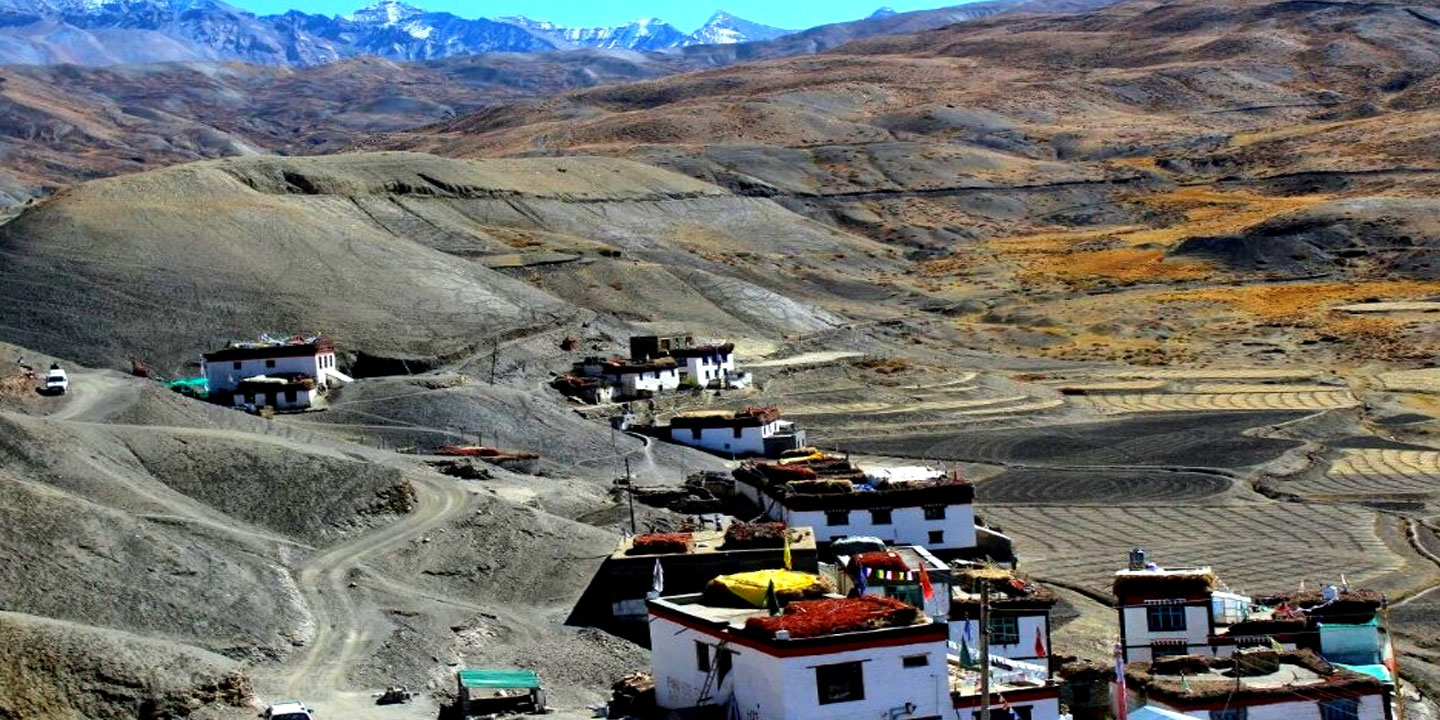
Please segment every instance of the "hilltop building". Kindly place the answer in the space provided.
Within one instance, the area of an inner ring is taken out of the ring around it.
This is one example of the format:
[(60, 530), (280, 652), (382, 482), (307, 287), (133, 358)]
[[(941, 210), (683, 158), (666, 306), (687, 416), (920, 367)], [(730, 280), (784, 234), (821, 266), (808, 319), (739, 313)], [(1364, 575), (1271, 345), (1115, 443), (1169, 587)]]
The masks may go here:
[(1121, 630), (1121, 646), (1125, 662), (1148, 661), (1174, 655), (1228, 656), (1245, 647), (1279, 647), (1312, 651), (1326, 660), (1394, 681), (1394, 657), (1390, 639), (1378, 616), (1385, 599), (1373, 591), (1332, 587), (1257, 598), (1216, 590), (1217, 578), (1209, 567), (1164, 568), (1146, 561), (1143, 549), (1132, 551), (1129, 568), (1116, 572), (1114, 586)]
[(733, 523), (724, 530), (703, 530), (694, 532), (641, 535), (622, 539), (600, 571), (597, 586), (603, 588), (612, 621), (631, 634), (644, 637), (644, 624), (648, 614), (644, 601), (654, 593), (656, 563), (661, 567), (664, 593), (679, 595), (698, 593), (716, 576), (784, 567), (785, 532), (789, 535), (791, 566), (796, 572), (817, 572), (818, 558), (813, 530), (804, 527), (786, 528), (774, 523)]
[(974, 488), (957, 475), (943, 473), (922, 479), (888, 480), (870, 477), (843, 459), (816, 453), (808, 457), (771, 463), (755, 462), (743, 464), (734, 473), (736, 493), (756, 505), (765, 516), (792, 525), (813, 527), (820, 544), (857, 536), (874, 537), (894, 545), (919, 545), (930, 551), (952, 555), (977, 548), (977, 532), (973, 510)]
[(264, 339), (251, 343), (236, 343), (222, 349), (202, 354), (202, 369), (209, 397), (214, 401), (231, 404), (238, 407), (268, 407), (283, 410), (296, 410), (311, 407), (320, 392), (334, 384), (352, 382), (351, 378), (337, 370), (335, 349), (332, 344), (318, 337), (303, 338), (299, 337), (285, 340)]
[(1056, 672), (1052, 662), (1051, 621), (1053, 609), (1059, 598), (1048, 588), (1013, 570), (975, 566), (955, 569), (952, 574), (953, 589), (949, 605), (950, 637), (952, 648), (965, 642), (974, 652), (984, 586), (989, 585), (989, 651), (992, 656), (1046, 667), (1047, 676)]
[[(947, 622), (950, 614), (952, 581), (950, 567), (921, 546), (897, 546), (886, 550), (837, 555), (831, 574), (839, 594), (848, 595), (859, 590), (860, 574), (864, 574), (865, 595), (898, 599), (924, 611), (938, 622)], [(925, 571), (925, 578), (931, 586), (931, 598), (926, 600), (920, 572), (923, 567)]]
[(631, 336), (629, 358), (589, 357), (575, 364), (570, 374), (557, 377), (551, 385), (566, 395), (594, 403), (610, 402), (614, 400), (645, 398), (679, 389), (683, 386), (703, 388), (736, 389), (748, 386), (751, 381), (750, 374), (737, 372), (733, 342), (715, 342), (696, 344), (689, 334)]
[(684, 710), (708, 705), (726, 707), (739, 716), (776, 720), (832, 720), (836, 718), (887, 717), (923, 718), (948, 716), (951, 712), (944, 626), (903, 602), (886, 598), (843, 598), (836, 596), (790, 603), (783, 614), (771, 617), (764, 609), (708, 604), (702, 595), (688, 595), (648, 600), (656, 705), (667, 710)]
[(1393, 720), (1390, 692), (1385, 683), (1372, 676), (1329, 663), (1308, 651), (1278, 651), (1268, 648), (1253, 648), (1240, 651), (1230, 657), (1166, 657), (1152, 662), (1133, 663), (1126, 668), (1127, 703), (1157, 709), (1160, 717), (1261, 720)]
[(735, 410), (694, 411), (677, 414), (668, 425), (655, 430), (671, 442), (698, 448), (729, 457), (775, 457), (804, 445), (806, 436), (803, 430), (797, 430), (792, 422), (781, 419), (780, 411), (773, 407)]

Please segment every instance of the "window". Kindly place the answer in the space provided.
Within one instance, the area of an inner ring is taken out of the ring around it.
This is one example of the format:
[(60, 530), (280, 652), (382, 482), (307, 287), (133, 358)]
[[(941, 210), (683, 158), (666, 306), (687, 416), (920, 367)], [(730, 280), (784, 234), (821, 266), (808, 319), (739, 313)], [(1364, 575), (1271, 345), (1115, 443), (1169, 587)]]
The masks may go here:
[(242, 369), (242, 363), (238, 361), (237, 361), (233, 363), (233, 368), (234, 370), (238, 370)]
[(712, 670), (711, 664), (710, 647), (706, 644), (695, 640), (694, 647), (697, 671), (708, 673)]
[(872, 524), (877, 525), (888, 525), (892, 524), (892, 509), (874, 509), (870, 511)]
[(742, 437), (743, 428), (739, 427), (735, 427), (733, 430), (734, 438), (738, 439)]
[(702, 433), (702, 429), (698, 427), (693, 427), (695, 428), (691, 428), (693, 440), (698, 441), (701, 439)]
[(902, 666), (905, 668), (914, 668), (925, 667), (929, 665), (929, 654), (906, 656), (902, 658)]
[(733, 661), (734, 651), (726, 649), (717, 648), (715, 661), (716, 665), (717, 684), (721, 681), (729, 674), (733, 667)]
[(1320, 720), (1359, 720), (1359, 700), (1355, 698), (1343, 698), (1319, 701)]
[(265, 361), (265, 366), (267, 369), (276, 368), (276, 361), (272, 359)]
[(924, 508), (924, 520), (942, 520), (946, 518), (946, 506), (931, 506)]
[(287, 402), (292, 404), (297, 402), (297, 394), (295, 390), (287, 390), (285, 393), (285, 398)]
[(1247, 720), (1246, 708), (1241, 708), (1233, 708), (1218, 710), (1211, 710), (1209, 713), (1210, 720)]
[(1146, 607), (1148, 630), (1152, 632), (1182, 631), (1186, 630), (1185, 607), (1180, 605), (1159, 605)]
[(989, 617), (990, 644), (995, 645), (1017, 645), (1020, 641), (1020, 633), (1017, 617)]
[(942, 544), (944, 541), (944, 535), (943, 531), (935, 530), (928, 532), (928, 543), (934, 545)]
[(849, 524), (849, 511), (845, 510), (833, 510), (825, 512), (827, 526), (844, 526)]
[(835, 664), (815, 667), (818, 703), (822, 705), (856, 701), (865, 699), (863, 673), (863, 665), (860, 661)]

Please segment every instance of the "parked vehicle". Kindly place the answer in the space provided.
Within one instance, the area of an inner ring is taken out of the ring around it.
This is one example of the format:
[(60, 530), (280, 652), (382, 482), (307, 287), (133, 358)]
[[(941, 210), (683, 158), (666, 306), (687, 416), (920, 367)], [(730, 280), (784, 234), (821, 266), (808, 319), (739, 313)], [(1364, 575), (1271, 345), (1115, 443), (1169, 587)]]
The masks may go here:
[(300, 702), (291, 700), (273, 704), (268, 707), (262, 716), (266, 720), (313, 720), (314, 716), (313, 711)]
[(68, 390), (69, 384), (68, 374), (58, 364), (54, 364), (45, 376), (44, 381), (43, 390), (46, 394), (61, 395), (65, 394)]

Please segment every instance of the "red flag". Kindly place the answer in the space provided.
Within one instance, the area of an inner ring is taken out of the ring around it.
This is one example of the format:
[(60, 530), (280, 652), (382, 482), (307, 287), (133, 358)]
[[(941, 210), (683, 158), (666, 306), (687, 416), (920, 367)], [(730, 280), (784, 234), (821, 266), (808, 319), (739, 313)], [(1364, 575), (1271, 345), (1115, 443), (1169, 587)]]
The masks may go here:
[(1008, 713), (1013, 713), (1013, 707), (1009, 701), (1002, 695), (1004, 694), (999, 694), (998, 697), (1001, 703), (1004, 710)]
[(927, 572), (923, 564), (919, 568), (919, 581), (924, 599), (928, 601), (933, 599), (935, 593)]
[(1038, 658), (1043, 658), (1047, 657), (1046, 648), (1041, 633), (1040, 628), (1036, 626), (1035, 637), (1035, 646), (1034, 644), (1035, 656)]

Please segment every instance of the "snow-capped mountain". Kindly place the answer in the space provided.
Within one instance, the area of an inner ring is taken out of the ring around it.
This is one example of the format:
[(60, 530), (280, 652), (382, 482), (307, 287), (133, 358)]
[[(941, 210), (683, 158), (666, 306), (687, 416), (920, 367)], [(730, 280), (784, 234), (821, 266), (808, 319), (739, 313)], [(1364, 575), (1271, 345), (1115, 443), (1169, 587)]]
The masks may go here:
[(614, 27), (572, 28), (522, 17), (468, 19), (444, 12), (432, 12), (400, 0), (378, 0), (347, 15), (327, 16), (293, 10), (280, 15), (258, 16), (217, 0), (0, 0), (0, 63), (105, 65), (149, 62), (234, 60), (267, 65), (316, 65), (368, 54), (396, 60), (420, 60), (488, 52), (537, 52), (578, 48), (642, 51), (662, 51), (698, 45), (723, 45), (771, 40), (792, 33), (719, 12), (695, 32), (688, 34), (657, 18), (645, 18)]
[(689, 37), (686, 45), (718, 45), (771, 40), (794, 32), (752, 22), (723, 12), (717, 12), (707, 23)]

